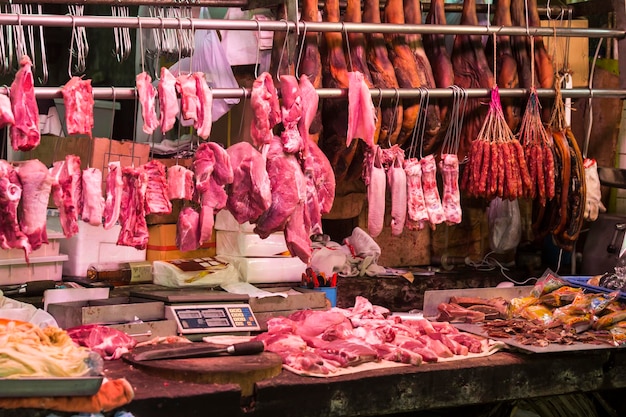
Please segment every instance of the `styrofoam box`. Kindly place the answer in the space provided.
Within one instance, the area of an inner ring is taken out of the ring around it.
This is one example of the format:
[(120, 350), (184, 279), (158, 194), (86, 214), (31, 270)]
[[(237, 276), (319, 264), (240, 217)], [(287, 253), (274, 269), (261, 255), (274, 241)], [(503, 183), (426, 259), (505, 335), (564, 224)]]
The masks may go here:
[(55, 256), (31, 258), (28, 264), (25, 259), (4, 259), (0, 260), (0, 285), (5, 285), (24, 284), (22, 283), (38, 280), (51, 280), (60, 281), (62, 278), (63, 262), (68, 260), (68, 256), (64, 254)]
[(258, 257), (290, 256), (283, 233), (276, 233), (272, 234), (265, 239), (261, 239), (258, 235), (251, 233), (217, 230), (216, 233), (216, 255), (222, 255), (235, 256)]
[(146, 250), (139, 250), (132, 247), (117, 245), (117, 241), (121, 228), (119, 224), (106, 231), (102, 226), (93, 226), (85, 222), (79, 221), (79, 232), (70, 238), (62, 239), (60, 245), (60, 250), (69, 256), (69, 260), (63, 264), (63, 275), (68, 276), (81, 277), (85, 277), (89, 266), (99, 263), (146, 261)]
[(214, 226), (215, 230), (242, 232), (245, 233), (253, 233), (255, 225), (248, 222), (242, 223), (244, 224), (239, 224), (232, 214), (228, 210), (224, 209), (219, 211), (216, 215), (215, 222)]
[[(41, 247), (29, 254), (29, 259), (31, 260), (42, 257), (58, 256), (60, 252), (60, 239), (64, 238), (63, 234), (57, 231), (51, 230), (47, 230), (48, 244), (42, 244)], [(10, 249), (8, 250), (0, 250), (0, 260), (5, 259), (25, 259), (24, 249)]]
[(287, 257), (257, 258), (230, 256), (225, 256), (221, 258), (236, 266), (245, 282), (252, 283), (270, 283), (293, 282), (300, 282), (307, 266), (298, 257)]

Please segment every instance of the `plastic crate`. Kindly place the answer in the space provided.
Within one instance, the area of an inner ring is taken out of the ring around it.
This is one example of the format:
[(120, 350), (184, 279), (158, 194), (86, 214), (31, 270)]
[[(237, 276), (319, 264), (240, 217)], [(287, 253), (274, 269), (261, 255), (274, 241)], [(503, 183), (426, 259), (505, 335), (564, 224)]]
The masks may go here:
[(64, 254), (55, 256), (31, 258), (29, 264), (23, 259), (4, 259), (0, 260), (0, 285), (7, 285), (20, 284), (31, 281), (42, 280), (49, 280), (60, 281), (62, 278), (63, 262), (68, 260), (68, 256)]

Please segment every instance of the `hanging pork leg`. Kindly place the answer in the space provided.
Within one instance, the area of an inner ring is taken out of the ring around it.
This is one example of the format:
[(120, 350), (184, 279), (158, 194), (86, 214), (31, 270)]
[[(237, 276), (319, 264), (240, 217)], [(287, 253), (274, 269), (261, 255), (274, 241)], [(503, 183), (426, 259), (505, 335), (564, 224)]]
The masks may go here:
[[(301, 42), (304, 42), (301, 61), (298, 68), (300, 77), (306, 75), (310, 84), (316, 89), (322, 88), (322, 67), (319, 46), (320, 38), (319, 33), (307, 30)], [(310, 119), (307, 135), (301, 134), (304, 139), (306, 136), (317, 144), (322, 127), (321, 118), (321, 107), (319, 102)], [(316, 22), (319, 20), (318, 13), (318, 4), (317, 0), (303, 0), (302, 5), (302, 20), (305, 22)], [(305, 115), (309, 107), (304, 107)]]
[[(539, 36), (534, 36), (534, 54), (536, 82), (540, 88), (553, 88), (555, 80), (555, 72), (552, 60), (546, 49), (543, 41), (543, 37)], [(534, 27), (540, 27), (541, 25), (536, 0), (528, 0), (528, 14), (529, 26)], [(550, 119), (554, 103), (554, 100), (550, 98), (542, 99), (542, 120), (546, 124)]]

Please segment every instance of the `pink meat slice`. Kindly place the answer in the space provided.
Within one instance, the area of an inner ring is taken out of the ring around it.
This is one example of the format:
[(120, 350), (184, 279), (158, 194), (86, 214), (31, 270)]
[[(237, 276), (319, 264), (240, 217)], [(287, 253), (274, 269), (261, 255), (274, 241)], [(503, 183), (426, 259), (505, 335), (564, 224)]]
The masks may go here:
[(143, 132), (149, 135), (153, 133), (159, 125), (159, 119), (156, 112), (156, 102), (157, 90), (152, 84), (152, 80), (150, 75), (146, 71), (139, 73), (136, 77), (136, 85), (139, 99), (141, 106), (141, 111), (143, 122), (143, 126), (142, 128)]
[(117, 244), (123, 246), (129, 246), (141, 250), (146, 249), (149, 235), (145, 215), (145, 199), (147, 184), (147, 175), (143, 169), (132, 167), (125, 167), (122, 169), (123, 189), (119, 218), (121, 229), (118, 237)]
[(184, 120), (190, 120), (195, 123), (198, 119), (198, 112), (199, 100), (197, 94), (196, 80), (190, 74), (179, 74), (176, 79), (176, 88), (181, 98), (181, 112)]
[(310, 237), (310, 227), (305, 220), (305, 214), (306, 208), (304, 202), (300, 202), (296, 207), (294, 211), (287, 221), (284, 233), (287, 247), (292, 255), (298, 257), (304, 264), (309, 264), (312, 256), (312, 249)]
[(0, 247), (3, 249), (24, 249), (26, 262), (32, 250), (31, 246), (27, 237), (20, 228), (18, 217), (18, 208), (22, 194), (22, 187), (14, 167), (6, 161), (0, 159)]
[(63, 232), (66, 237), (70, 237), (78, 233), (78, 220), (82, 217), (83, 201), (83, 187), (82, 172), (80, 164), (80, 158), (75, 155), (67, 155), (64, 160), (54, 162), (53, 166), (50, 170), (50, 174), (54, 180), (51, 191), (54, 203), (59, 210), (60, 221)]
[(168, 187), (165, 166), (160, 162), (156, 160), (152, 160), (142, 166), (147, 176), (147, 181), (145, 205), (146, 214), (168, 214), (172, 212), (172, 205), (168, 197)]
[(261, 214), (270, 207), (272, 199), (270, 182), (265, 161), (260, 152), (247, 142), (240, 142), (227, 148), (233, 170), (233, 180), (227, 191), (228, 196), (226, 207), (240, 224), (246, 222), (255, 223)]
[(196, 72), (192, 74), (196, 82), (196, 89), (199, 102), (198, 111), (198, 119), (194, 125), (197, 130), (197, 135), (206, 140), (210, 135), (212, 127), (212, 118), (213, 96), (212, 90), (207, 83), (205, 74), (202, 72)]
[(382, 231), (384, 223), (385, 205), (386, 181), (386, 176), (385, 171), (380, 161), (380, 149), (376, 145), (374, 155), (371, 159), (371, 164), (368, 188), (367, 187), (368, 207), (368, 232), (373, 237), (377, 237)]
[(91, 137), (94, 124), (94, 101), (92, 89), (91, 80), (78, 77), (72, 77), (68, 83), (62, 88), (62, 92), (65, 109), (65, 116), (67, 135), (85, 134)]
[(11, 107), (11, 101), (9, 97), (0, 93), (0, 128), (4, 127), (8, 125), (12, 125), (16, 122)]
[(82, 214), (82, 220), (94, 226), (102, 225), (104, 206), (104, 198), (102, 194), (102, 171), (97, 168), (86, 168), (82, 174), (83, 207)]
[(32, 70), (32, 63), (29, 57), (25, 55), (20, 60), (20, 67), (10, 88), (10, 94), (12, 110), (15, 121), (10, 130), (11, 143), (13, 150), (28, 151), (39, 145), (40, 141), (39, 118), (39, 114), (34, 89), (34, 84)]
[(195, 187), (194, 182), (194, 172), (181, 165), (175, 165), (167, 169), (168, 197), (170, 200), (179, 199), (189, 200), (189, 201), (193, 200)]
[(445, 220), (445, 215), (436, 182), (436, 164), (433, 154), (426, 156), (420, 160), (422, 171), (422, 185), (427, 209), (431, 226), (443, 223)]
[(33, 250), (38, 249), (43, 244), (48, 244), (46, 225), (47, 217), (47, 208), (52, 186), (54, 179), (50, 174), (47, 167), (39, 160), (28, 160), (22, 164), (16, 169), (22, 186), (22, 201), (29, 203), (27, 204), (20, 204), (18, 211), (18, 216), (21, 230), (26, 235)]
[(407, 209), (407, 183), (406, 174), (402, 165), (402, 160), (397, 156), (387, 172), (388, 182), (391, 194), (391, 232), (393, 236), (398, 236), (402, 234), (406, 219)]
[(216, 142), (207, 142), (206, 146), (212, 151), (215, 158), (215, 163), (212, 175), (218, 184), (223, 185), (229, 184), (233, 182), (233, 170), (229, 155), (225, 148)]
[(302, 99), (298, 81), (295, 76), (287, 75), (280, 76), (281, 95), (282, 99), (281, 113), (284, 130), (281, 133), (281, 138), (283, 145), (284, 152), (293, 154), (303, 150), (305, 145), (298, 126), (303, 114)]
[(316, 117), (319, 105), (319, 96), (309, 77), (305, 74), (300, 76), (299, 86), (300, 90), (300, 95), (302, 99), (302, 106), (303, 112), (298, 124), (300, 135), (307, 144), (310, 139), (311, 141), (310, 129)]
[(272, 128), (281, 121), (281, 112), (278, 97), (271, 75), (265, 71), (257, 77), (253, 84), (251, 92), (251, 104), (253, 115), (250, 130), (250, 134), (254, 145), (260, 147), (265, 144), (269, 144), (272, 140), (273, 136)]
[(420, 162), (416, 157), (405, 160), (404, 166), (407, 182), (407, 215), (408, 213), (407, 225), (410, 229), (417, 230), (422, 230), (429, 219), (428, 212), (426, 208), (426, 204), (422, 187), (422, 171)]
[(460, 202), (460, 194), (458, 181), (459, 177), (459, 164), (457, 154), (444, 154), (440, 163), (442, 172), (444, 192), (442, 202), (447, 224), (459, 224), (462, 220), (462, 212)]
[(368, 86), (362, 73), (357, 71), (348, 72), (348, 79), (349, 83), (348, 90), (348, 127), (346, 141), (346, 146), (349, 147), (353, 139), (362, 139), (370, 148), (374, 146), (374, 138), (376, 127), (376, 113)]
[(158, 88), (158, 95), (160, 107), (160, 121), (161, 129), (163, 133), (167, 132), (174, 127), (178, 113), (180, 112), (180, 108), (176, 91), (176, 79), (166, 67), (162, 67)]
[(200, 245), (199, 242), (199, 224), (200, 216), (198, 212), (191, 207), (184, 207), (181, 211), (178, 218), (176, 230), (176, 245), (179, 250), (184, 252), (198, 249)]
[(111, 229), (117, 222), (119, 218), (123, 189), (122, 169), (119, 161), (115, 161), (108, 164), (108, 171), (106, 179), (106, 197), (103, 215), (104, 219), (103, 227), (107, 230)]

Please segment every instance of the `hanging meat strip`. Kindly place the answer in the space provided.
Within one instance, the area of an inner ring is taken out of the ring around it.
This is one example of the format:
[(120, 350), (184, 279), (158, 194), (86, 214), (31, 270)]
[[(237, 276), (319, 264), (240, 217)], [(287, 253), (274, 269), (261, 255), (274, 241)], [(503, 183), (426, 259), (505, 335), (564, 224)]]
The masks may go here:
[(154, 159), (141, 166), (147, 174), (147, 182), (145, 208), (147, 214), (168, 214), (172, 212), (172, 206), (168, 194), (168, 186), (166, 176), (166, 172), (164, 164)]
[(32, 159), (20, 164), (17, 169), (17, 173), (22, 186), (22, 202), (28, 202), (28, 204), (20, 204), (18, 210), (18, 216), (21, 231), (25, 234), (33, 250), (40, 248), (42, 244), (48, 244), (46, 224), (47, 218), (47, 208), (52, 186), (54, 179), (49, 173), (48, 168), (40, 161), (36, 159)]
[(196, 88), (199, 105), (197, 111), (198, 119), (194, 124), (194, 128), (196, 128), (198, 136), (205, 140), (209, 138), (211, 132), (212, 126), (213, 93), (206, 80), (206, 76), (204, 72), (196, 72), (192, 75), (196, 82)]
[[(389, 58), (385, 39), (382, 33), (376, 32), (366, 33), (367, 49), (367, 60), (373, 85), (375, 88), (386, 89), (398, 89), (399, 87), (395, 72), (394, 67)], [(381, 123), (379, 136), (378, 140), (385, 146), (391, 146), (396, 143), (402, 124), (403, 112), (402, 101), (391, 98), (386, 98), (382, 100), (378, 99)], [(378, 0), (364, 1), (362, 21), (368, 23), (381, 23), (380, 14), (380, 5)]]
[(407, 211), (407, 177), (403, 165), (403, 159), (401, 156), (397, 156), (392, 163), (387, 172), (388, 183), (391, 195), (391, 232), (393, 236), (397, 236), (401, 235), (406, 221)]
[(165, 133), (173, 128), (180, 109), (176, 91), (176, 79), (166, 67), (162, 67), (158, 88), (158, 95), (160, 107), (160, 124), (162, 132)]
[(59, 216), (62, 229), (65, 237), (70, 237), (78, 233), (78, 221), (82, 216), (83, 194), (83, 187), (81, 166), (80, 158), (75, 155), (67, 155), (64, 160), (54, 162), (52, 168), (50, 168), (50, 174), (54, 179), (51, 190), (53, 200), (59, 211)]
[(35, 96), (32, 69), (32, 63), (29, 57), (25, 55), (20, 59), (20, 68), (17, 72), (10, 89), (10, 97), (15, 123), (11, 126), (10, 133), (11, 143), (13, 150), (28, 151), (39, 145), (40, 141), (39, 118), (39, 113)]
[(149, 235), (146, 221), (145, 204), (145, 196), (147, 184), (147, 176), (144, 170), (138, 167), (124, 167), (122, 170), (123, 188), (119, 218), (121, 229), (118, 237), (117, 244), (123, 246), (129, 246), (141, 250), (146, 249)]
[(119, 218), (121, 203), (123, 188), (123, 183), (121, 169), (121, 165), (119, 161), (115, 161), (108, 164), (108, 171), (106, 181), (106, 196), (103, 217), (104, 215), (104, 221), (103, 225), (105, 230), (109, 230), (115, 225)]
[[(432, 68), (424, 49), (421, 34), (408, 34), (407, 37), (408, 44), (414, 55), (421, 86), (428, 88), (436, 88), (436, 83), (434, 77)], [(439, 134), (441, 126), (441, 116), (439, 106), (437, 100), (430, 100), (427, 109), (424, 136), (422, 139), (422, 149), (424, 153), (431, 153), (439, 144)], [(403, 0), (403, 4), (405, 20), (406, 24), (414, 24), (418, 25), (422, 24), (422, 20), (420, 4), (420, 0)]]
[(31, 246), (26, 236), (20, 228), (18, 217), (18, 208), (22, 193), (22, 187), (15, 168), (5, 160), (0, 160), (0, 247), (3, 249), (24, 249), (26, 262), (32, 250)]
[[(495, 55), (496, 75), (495, 73), (497, 83), (500, 88), (519, 88), (519, 83), (517, 63), (513, 55), (510, 36), (506, 35), (499, 35), (497, 38)], [(502, 108), (507, 125), (515, 133), (521, 121), (522, 110), (519, 99), (506, 97), (501, 99)], [(511, 0), (497, 0), (493, 21), (494, 26), (512, 27), (511, 12)], [(490, 37), (486, 46), (486, 53), (490, 66), (493, 72), (494, 55), (493, 44), (494, 38)]]
[(462, 212), (460, 202), (460, 194), (458, 181), (459, 179), (459, 164), (457, 156), (454, 154), (444, 154), (440, 163), (443, 180), (444, 189), (442, 203), (446, 221), (449, 224), (459, 224), (462, 220)]
[(194, 175), (192, 171), (181, 165), (175, 165), (167, 169), (168, 197), (171, 201), (175, 199), (193, 200), (194, 194)]
[(91, 167), (84, 170), (82, 174), (83, 205), (82, 214), (82, 220), (94, 226), (98, 226), (102, 225), (104, 205), (104, 199), (102, 193), (102, 170)]
[[(458, 34), (455, 38), (451, 60), (453, 65), (456, 85), (463, 88), (486, 88), (491, 89), (494, 85), (494, 78), (487, 62), (480, 35), (472, 35)], [(464, 119), (464, 126), (459, 145), (458, 157), (461, 161), (467, 154), (472, 143), (477, 137), (486, 116), (487, 106), (482, 105), (480, 99), (468, 99)], [(464, 0), (461, 24), (472, 25), (478, 25), (478, 19), (476, 13), (476, 0)]]
[(250, 100), (253, 113), (250, 129), (250, 133), (253, 143), (258, 147), (269, 144), (273, 137), (272, 129), (281, 119), (280, 107), (277, 93), (270, 74), (265, 72), (258, 76), (253, 83)]
[(11, 107), (11, 102), (9, 97), (0, 93), (0, 129), (8, 125), (12, 125), (16, 122)]
[[(536, 82), (540, 88), (553, 88), (555, 80), (555, 71), (552, 60), (546, 49), (543, 41), (543, 37), (539, 36), (534, 36), (534, 55), (536, 78)], [(541, 25), (536, 0), (528, 0), (528, 12), (529, 26), (534, 27), (540, 27)], [(542, 99), (542, 119), (545, 124), (550, 120), (554, 100), (550, 98)]]
[(412, 230), (422, 230), (429, 220), (428, 212), (426, 206), (422, 185), (422, 171), (420, 161), (416, 158), (410, 158), (404, 161), (404, 168), (406, 173), (408, 201), (407, 208), (408, 212), (407, 227)]
[(373, 151), (373, 155), (371, 158), (371, 166), (369, 172), (369, 181), (367, 190), (368, 206), (368, 232), (373, 237), (378, 236), (382, 231), (384, 223), (385, 205), (386, 181), (386, 175), (380, 159), (380, 149), (377, 145)]
[(432, 228), (439, 224), (443, 223), (446, 219), (446, 215), (443, 208), (439, 192), (437, 186), (436, 176), (437, 166), (433, 155), (431, 154), (421, 159), (420, 161), (422, 172), (422, 183), (425, 201), (430, 223)]
[(370, 148), (374, 146), (376, 142), (376, 113), (373, 105), (371, 95), (364, 74), (355, 71), (348, 73), (349, 82), (348, 97), (348, 128), (346, 140), (348, 148), (353, 140), (362, 139), (367, 145)]
[(280, 84), (282, 100), (281, 111), (283, 126), (283, 130), (281, 133), (281, 139), (283, 144), (283, 148), (286, 153), (294, 154), (303, 150), (305, 145), (298, 126), (303, 114), (303, 104), (298, 81), (295, 76), (288, 75), (281, 76)]
[(156, 113), (156, 98), (157, 92), (155, 88), (152, 84), (152, 80), (150, 76), (147, 72), (141, 72), (136, 77), (136, 86), (141, 107), (141, 111), (143, 122), (142, 131), (148, 135), (152, 134), (159, 125), (159, 119)]
[(189, 74), (179, 74), (176, 79), (176, 88), (181, 98), (181, 112), (183, 120), (190, 120), (197, 123), (198, 117), (198, 112), (199, 100), (197, 94), (196, 80)]

